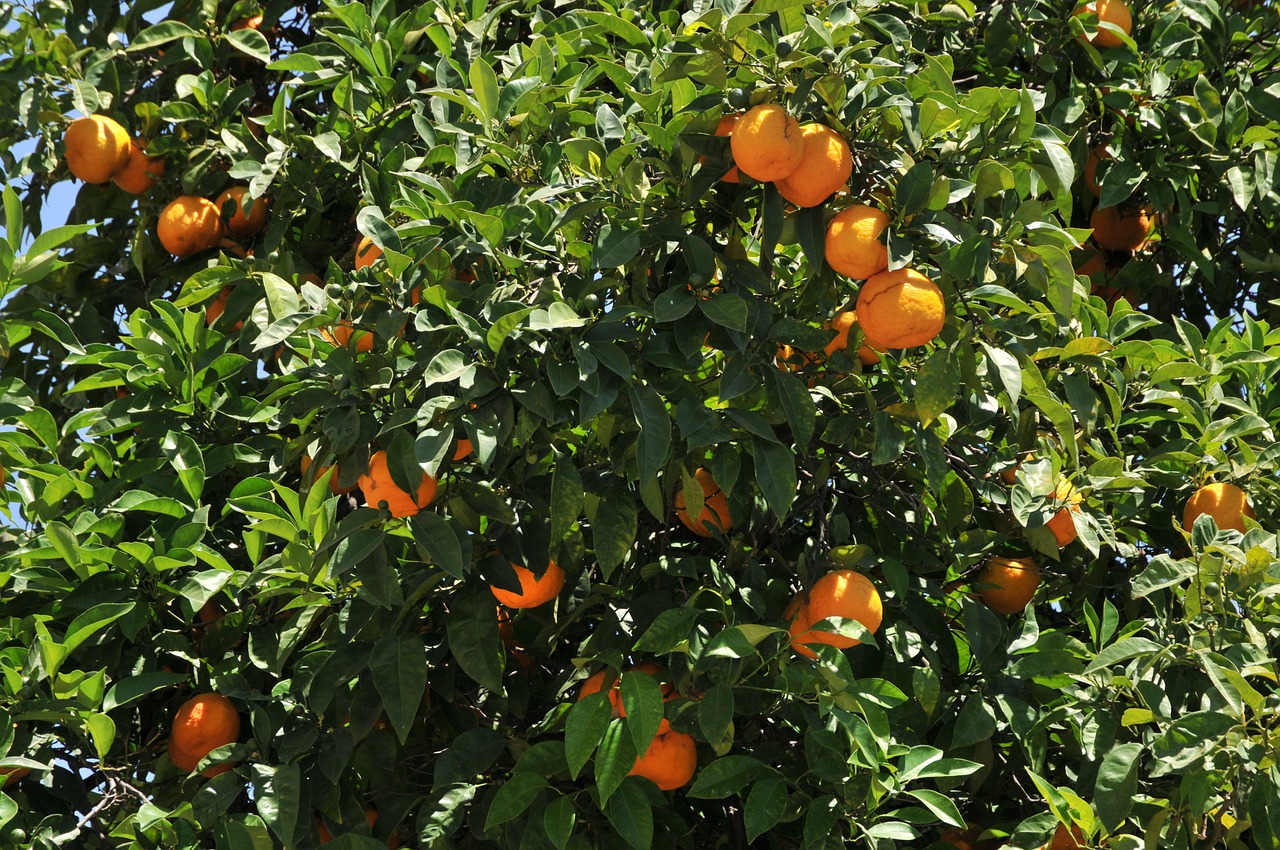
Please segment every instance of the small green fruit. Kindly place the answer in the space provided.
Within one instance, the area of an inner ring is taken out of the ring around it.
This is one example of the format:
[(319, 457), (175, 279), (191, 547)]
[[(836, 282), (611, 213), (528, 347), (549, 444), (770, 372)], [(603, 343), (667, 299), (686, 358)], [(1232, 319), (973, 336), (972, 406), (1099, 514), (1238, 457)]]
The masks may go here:
[(776, 56), (780, 59), (785, 59), (792, 53), (792, 45), (784, 40), (778, 42), (775, 48)]

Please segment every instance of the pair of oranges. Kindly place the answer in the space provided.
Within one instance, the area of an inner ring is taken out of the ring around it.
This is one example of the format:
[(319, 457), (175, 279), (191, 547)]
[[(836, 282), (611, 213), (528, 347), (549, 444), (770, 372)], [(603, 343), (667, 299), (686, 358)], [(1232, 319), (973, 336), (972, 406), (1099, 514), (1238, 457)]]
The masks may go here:
[[(233, 186), (223, 191), (215, 201), (192, 195), (184, 195), (174, 199), (161, 212), (157, 226), (157, 234), (162, 245), (168, 252), (179, 258), (184, 258), (217, 246), (226, 234), (242, 239), (250, 238), (264, 226), (269, 212), (270, 201), (267, 197), (249, 198), (247, 187)], [(231, 211), (224, 225), (222, 212), (229, 206)]]
[(142, 140), (132, 138), (124, 127), (108, 116), (94, 114), (79, 118), (70, 123), (64, 135), (65, 159), (69, 170), (77, 178), (87, 183), (102, 184), (112, 181), (121, 189), (132, 194), (140, 194), (148, 190), (164, 172), (164, 158), (147, 156)]

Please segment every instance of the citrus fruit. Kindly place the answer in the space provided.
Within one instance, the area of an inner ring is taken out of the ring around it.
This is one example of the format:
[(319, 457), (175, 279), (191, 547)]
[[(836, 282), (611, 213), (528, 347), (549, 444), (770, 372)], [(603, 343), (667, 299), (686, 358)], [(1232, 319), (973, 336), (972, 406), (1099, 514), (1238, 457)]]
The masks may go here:
[[(783, 344), (778, 346), (778, 353), (775, 358), (775, 364), (778, 368), (792, 372), (796, 372), (818, 362), (818, 358), (811, 353), (800, 351), (791, 345)], [(682, 494), (678, 494), (679, 504), (683, 502)]]
[(235, 31), (247, 29), (251, 29), (256, 30), (260, 29), (263, 19), (261, 14), (240, 18), (229, 27), (229, 31)]
[[(300, 463), (303, 480), (309, 484), (321, 478), (331, 468), (327, 466), (317, 466), (315, 474), (308, 476), (313, 461), (309, 455), (303, 455)], [(349, 493), (355, 489), (356, 484), (352, 484), (345, 487), (339, 485), (340, 470), (336, 468), (338, 464), (334, 464), (334, 472), (329, 481), (329, 488), (332, 494), (336, 495)]]
[(1066, 504), (1048, 521), (1047, 526), (1052, 532), (1059, 547), (1064, 547), (1076, 539), (1078, 533), (1072, 515), (1079, 512), (1083, 497), (1073, 485), (1067, 479), (1062, 479), (1057, 483), (1053, 496), (1054, 500)]
[(888, 268), (887, 248), (879, 238), (890, 222), (889, 215), (878, 209), (861, 204), (842, 209), (828, 224), (825, 243), (825, 260), (839, 274), (855, 279), (866, 279)]
[[(321, 844), (331, 841), (334, 837), (329, 830), (324, 822), (323, 818), (317, 817), (317, 833)], [(378, 817), (377, 811), (371, 807), (366, 807), (365, 812), (365, 817), (369, 827), (372, 829)], [(391, 850), (395, 850), (399, 845), (400, 840), (398, 835), (394, 835), (388, 840), (387, 847)]]
[(852, 172), (852, 156), (849, 146), (837, 132), (822, 124), (813, 123), (804, 126), (800, 130), (803, 141), (803, 154), (799, 163), (791, 173), (776, 183), (778, 190), (786, 200), (802, 208), (818, 206), (848, 182)]
[(378, 508), (383, 501), (393, 517), (406, 517), (414, 515), (433, 501), (437, 492), (436, 480), (424, 472), (416, 492), (410, 493), (400, 489), (391, 476), (385, 451), (380, 450), (373, 453), (369, 460), (368, 471), (358, 479), (358, 485), (364, 495), (367, 505)]
[(696, 741), (689, 735), (669, 729), (656, 735), (644, 754), (639, 756), (628, 775), (642, 776), (652, 781), (663, 791), (675, 790), (689, 783), (692, 779), (697, 767)]
[(1097, 182), (1096, 172), (1101, 160), (1113, 159), (1105, 144), (1101, 144), (1092, 148), (1089, 152), (1083, 172), (1083, 180), (1086, 187), (1095, 197), (1100, 197), (1100, 187)]
[(355, 253), (354, 268), (358, 270), (370, 266), (384, 255), (382, 251), (369, 237), (365, 236), (360, 239), (357, 244)]
[(932, 280), (914, 269), (904, 268), (875, 274), (863, 284), (858, 295), (855, 308), (864, 336), (869, 344), (882, 349), (905, 348), (923, 345), (933, 340), (940, 332), (945, 324), (946, 312), (945, 300), (941, 291)]
[(682, 487), (675, 495), (675, 504), (679, 520), (693, 532), (703, 537), (712, 537), (715, 530), (725, 532), (732, 528), (731, 518), (727, 498), (708, 470), (700, 468), (693, 474), (703, 489), (703, 509), (695, 522), (689, 515)]
[(804, 152), (804, 141), (797, 120), (777, 104), (760, 104), (747, 111), (738, 119), (731, 136), (731, 148), (735, 163), (742, 173), (762, 182), (780, 180), (787, 177), (799, 164)]
[[(713, 135), (725, 137), (731, 137), (740, 115), (725, 115), (720, 118), (716, 129)], [(721, 179), (722, 182), (736, 183), (740, 183), (740, 173), (738, 168), (735, 164)]]
[(246, 199), (247, 189), (241, 186), (234, 186), (226, 189), (220, 194), (215, 203), (220, 212), (225, 210), (230, 203), (232, 210), (226, 223), (227, 230), (236, 238), (247, 238), (257, 233), (265, 223), (269, 210), (269, 198), (263, 197)]
[(64, 135), (65, 157), (68, 168), (75, 177), (87, 183), (100, 184), (108, 182), (112, 176), (124, 168), (129, 160), (132, 142), (125, 128), (108, 116), (91, 115), (76, 119), (68, 127)]
[(1079, 827), (1073, 824), (1069, 829), (1064, 825), (1059, 823), (1049, 844), (1045, 845), (1045, 850), (1083, 850), (1083, 835)]
[(472, 441), (466, 438), (459, 438), (456, 443), (455, 450), (452, 458), (454, 462), (462, 461), (473, 453), (474, 449)]
[(328, 341), (344, 347), (348, 346), (352, 338), (355, 337), (355, 348), (358, 353), (366, 353), (373, 350), (375, 339), (373, 332), (355, 329), (350, 319), (344, 317), (339, 320), (331, 330), (322, 330), (320, 335)]
[[(224, 314), (227, 302), (231, 293), (231, 288), (229, 285), (223, 287), (215, 298), (210, 302), (206, 308), (205, 318), (207, 327), (212, 325)], [(240, 330), (244, 324), (244, 320), (239, 320), (232, 327), (233, 330)]]
[(1198, 489), (1188, 500), (1184, 508), (1183, 527), (1189, 531), (1199, 516), (1207, 514), (1213, 517), (1219, 529), (1233, 529), (1243, 533), (1245, 529), (1243, 517), (1255, 518), (1255, 512), (1249, 503), (1247, 495), (1238, 487), (1229, 483), (1212, 483)]
[(789, 627), (792, 648), (798, 653), (809, 658), (817, 657), (809, 647), (815, 644), (827, 644), (841, 649), (860, 645), (859, 639), (831, 632), (810, 630), (814, 624), (831, 617), (857, 620), (872, 634), (878, 630), (884, 617), (881, 598), (873, 583), (863, 574), (847, 569), (840, 569), (828, 573), (816, 581), (809, 591), (795, 598), (788, 610), (788, 616), (794, 616)]
[(0, 788), (9, 786), (20, 781), (30, 773), (30, 769), (22, 767), (12, 767), (8, 768), (0, 768), (0, 776), (4, 777), (3, 781), (0, 785)]
[(140, 194), (150, 189), (158, 178), (164, 175), (165, 157), (151, 157), (146, 154), (142, 142), (136, 139), (131, 142), (129, 155), (124, 166), (118, 171), (111, 178), (120, 189), (131, 194)]
[(158, 236), (163, 247), (170, 253), (181, 259), (216, 246), (222, 238), (223, 232), (219, 209), (214, 203), (205, 198), (190, 195), (177, 197), (161, 211), (157, 227)]
[(978, 598), (990, 609), (1004, 615), (1015, 614), (1025, 609), (1034, 595), (1041, 581), (1041, 572), (1037, 563), (1031, 558), (1008, 559), (994, 556), (987, 560), (975, 580), (978, 585), (991, 585), (978, 590)]
[(552, 560), (547, 569), (539, 579), (531, 570), (516, 564), (511, 564), (520, 583), (521, 591), (517, 593), (492, 585), (490, 587), (492, 593), (500, 603), (514, 609), (525, 609), (538, 607), (557, 597), (566, 582), (563, 570)]
[[(1132, 14), (1124, 0), (1097, 0), (1082, 4), (1073, 11), (1072, 15), (1080, 15), (1090, 11), (1097, 14), (1099, 24), (1113, 24), (1128, 36), (1132, 32)], [(1116, 34), (1099, 26), (1096, 33), (1089, 41), (1100, 47), (1119, 47), (1124, 43)]]
[[(607, 687), (606, 695), (612, 707), (614, 717), (625, 717), (626, 713), (621, 694), (621, 678), (611, 670), (607, 668), (596, 673), (584, 680), (577, 698), (579, 702), (588, 695), (599, 692)], [(644, 673), (658, 680), (665, 674), (665, 669), (653, 661), (646, 661), (625, 671), (622, 675)], [(669, 681), (659, 680), (659, 686), (665, 702), (675, 699), (678, 695)], [(665, 717), (661, 720), (658, 730), (659, 735), (670, 728), (669, 722)]]
[[(845, 310), (837, 313), (828, 324), (829, 328), (837, 332), (836, 337), (825, 347), (825, 354), (829, 356), (848, 347), (850, 334), (857, 326), (856, 310)], [(857, 357), (863, 365), (874, 365), (880, 361), (880, 356), (871, 346), (863, 344), (858, 347)]]
[(1150, 237), (1154, 222), (1146, 209), (1125, 212), (1118, 207), (1097, 207), (1091, 215), (1090, 226), (1093, 230), (1093, 240), (1106, 249), (1116, 251), (1134, 251), (1144, 246)]
[[(186, 773), (193, 771), (199, 762), (215, 749), (236, 742), (240, 732), (240, 717), (232, 703), (224, 696), (211, 692), (197, 695), (186, 701), (179, 709), (174, 719), (168, 743), (168, 752), (171, 762), (179, 769)], [(207, 768), (202, 775), (213, 778), (231, 769), (232, 765), (222, 764)]]

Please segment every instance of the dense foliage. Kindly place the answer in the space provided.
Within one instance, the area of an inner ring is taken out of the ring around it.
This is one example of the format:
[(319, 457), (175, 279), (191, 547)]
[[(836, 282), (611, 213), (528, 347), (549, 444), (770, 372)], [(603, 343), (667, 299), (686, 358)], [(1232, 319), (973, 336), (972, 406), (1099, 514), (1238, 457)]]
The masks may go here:
[[(7, 181), (0, 258), (0, 455), (9, 520), (0, 556), (0, 768), (32, 771), (0, 792), (0, 846), (136, 848), (312, 848), (332, 828), (334, 848), (486, 848), (922, 848), (969, 821), (1009, 848), (1041, 848), (1059, 823), (1078, 825), (1088, 847), (1280, 847), (1279, 486), (1280, 442), (1280, 13), (1272, 1), (1135, 3), (1132, 36), (1099, 50), (1094, 15), (1073, 16), (1071, 0), (600, 2), (137, 2), (34, 0), (0, 7), (0, 159)], [(779, 346), (821, 352), (860, 286), (823, 263), (825, 222), (849, 202), (884, 208), (890, 264), (924, 270), (944, 291), (949, 316), (938, 340), (861, 365), (854, 349), (779, 369)], [(717, 121), (763, 101), (839, 131), (854, 153), (848, 193), (797, 211), (769, 184), (721, 181), (733, 162)], [(78, 182), (67, 226), (40, 232), (47, 196), (68, 179), (63, 133), (76, 115), (109, 114), (167, 164), (145, 194)], [(874, 636), (849, 620), (828, 625), (864, 644), (802, 658), (789, 646), (787, 602), (836, 565), (865, 572), (884, 599), (884, 624)], [(176, 260), (156, 237), (159, 213), (180, 194), (214, 198), (232, 184), (271, 204), (261, 232)], [(237, 741), (205, 760), (236, 765), (210, 778), (176, 769), (165, 748), (178, 707), (208, 690), (227, 696), (243, 718)], [(1107, 252), (1108, 291), (1076, 272), (1094, 206), (1148, 209), (1158, 232), (1136, 253)], [(973, 597), (975, 575), (990, 555), (1038, 558), (1044, 577), (1031, 607), (1003, 617)], [(673, 792), (628, 772), (663, 720), (697, 740), (697, 775)], [(427, 510), (398, 519), (349, 491), (379, 448), (401, 489), (436, 475), (440, 490)], [(704, 467), (727, 495), (732, 528), (703, 539), (676, 519), (675, 496)], [(1240, 485), (1257, 513), (1242, 535), (1205, 517), (1183, 528), (1184, 502), (1209, 480)], [(513, 563), (541, 575), (553, 560), (568, 577), (554, 603), (497, 616), (491, 587), (518, 589)], [(623, 676), (618, 718), (605, 694), (576, 700), (587, 675), (657, 662), (669, 693), (644, 676)], [(1074, 541), (1060, 548), (1051, 529), (1066, 478), (1081, 494)], [(1096, 201), (1081, 179), (1091, 149), (1106, 146)], [(354, 268), (360, 237), (381, 248), (381, 260)]]

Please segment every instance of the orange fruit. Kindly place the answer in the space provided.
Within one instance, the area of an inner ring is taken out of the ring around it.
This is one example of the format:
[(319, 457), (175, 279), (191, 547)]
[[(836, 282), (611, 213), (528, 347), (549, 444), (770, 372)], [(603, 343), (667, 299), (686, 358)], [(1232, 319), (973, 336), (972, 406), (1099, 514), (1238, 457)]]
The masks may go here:
[[(778, 353), (775, 359), (775, 365), (779, 368), (791, 372), (795, 372), (808, 367), (818, 362), (818, 358), (813, 354), (795, 349), (790, 345), (783, 344), (778, 346)], [(683, 501), (682, 494), (676, 497)]]
[(1106, 274), (1107, 270), (1105, 261), (1100, 253), (1095, 250), (1089, 249), (1086, 257), (1082, 263), (1074, 269), (1076, 274), (1091, 277), (1097, 274)]
[(176, 198), (165, 207), (160, 214), (157, 229), (158, 236), (163, 247), (176, 257), (184, 258), (216, 246), (222, 238), (223, 231), (219, 208), (212, 202), (202, 197), (188, 195)]
[[(168, 743), (168, 752), (171, 762), (184, 773), (190, 773), (204, 757), (219, 747), (237, 742), (240, 731), (240, 717), (232, 703), (225, 697), (216, 693), (203, 693), (189, 699), (179, 709), (174, 719)], [(232, 765), (224, 764), (207, 768), (202, 775), (213, 778), (231, 769)]]
[(983, 827), (969, 823), (964, 830), (956, 827), (950, 827), (942, 832), (937, 840), (942, 843), (949, 844), (960, 850), (985, 850), (996, 843), (992, 840), (980, 840), (979, 836), (984, 832)]
[[(579, 702), (587, 696), (609, 687), (606, 695), (612, 707), (614, 717), (625, 717), (626, 713), (621, 696), (621, 678), (611, 670), (604, 669), (587, 678), (583, 683), (577, 698)], [(623, 674), (639, 672), (647, 674), (656, 679), (665, 673), (663, 666), (651, 661), (647, 661), (626, 670)], [(670, 682), (666, 681), (658, 681), (664, 701), (670, 701), (678, 696)], [(661, 720), (658, 730), (659, 735), (665, 732), (671, 727), (669, 722), (665, 717)]]
[(836, 131), (824, 125), (813, 123), (803, 126), (800, 131), (803, 142), (803, 154), (799, 163), (791, 173), (776, 183), (778, 190), (786, 200), (802, 208), (818, 206), (848, 182), (852, 172), (852, 156), (848, 144)]
[[(317, 833), (321, 844), (331, 841), (334, 837), (325, 824), (323, 818), (317, 816)], [(366, 807), (365, 812), (365, 817), (370, 828), (372, 829), (378, 817), (377, 811), (371, 807)], [(387, 847), (391, 850), (395, 850), (399, 845), (400, 840), (398, 835), (394, 835), (388, 840)]]
[(693, 474), (703, 489), (703, 509), (696, 522), (691, 519), (686, 508), (683, 487), (675, 494), (675, 503), (678, 518), (689, 529), (700, 536), (709, 538), (713, 536), (713, 528), (725, 533), (732, 528), (731, 518), (727, 498), (708, 470), (700, 468)]
[[(740, 115), (725, 115), (720, 118), (716, 129), (713, 135), (725, 137), (731, 137)], [(721, 182), (740, 183), (740, 173), (738, 168), (735, 164), (721, 179)]]
[(1053, 498), (1066, 504), (1048, 521), (1047, 526), (1052, 532), (1059, 547), (1065, 547), (1075, 540), (1078, 534), (1071, 514), (1079, 512), (1083, 497), (1068, 480), (1062, 479), (1056, 485)]
[(76, 119), (68, 127), (64, 135), (65, 157), (68, 168), (75, 177), (87, 183), (100, 184), (108, 182), (112, 176), (124, 168), (129, 160), (132, 142), (126, 129), (107, 115), (91, 115)]
[(879, 238), (890, 222), (889, 216), (881, 210), (863, 205), (855, 205), (841, 210), (828, 224), (825, 243), (825, 260), (839, 274), (855, 279), (866, 279), (888, 268), (887, 247)]
[[(325, 466), (318, 466), (313, 476), (307, 476), (312, 464), (311, 456), (304, 454), (300, 463), (303, 480), (309, 484), (322, 477), (331, 467)], [(339, 471), (334, 463), (335, 470), (333, 475), (330, 479), (329, 486), (331, 493), (335, 495), (349, 493), (356, 488), (355, 483), (346, 487), (339, 486)]]
[(378, 450), (370, 458), (367, 472), (359, 478), (357, 483), (364, 495), (367, 504), (372, 507), (378, 507), (383, 502), (387, 502), (387, 507), (393, 517), (406, 517), (414, 515), (432, 503), (437, 493), (437, 483), (435, 479), (424, 472), (419, 487), (415, 493), (410, 493), (400, 489), (391, 476), (385, 451)]
[(456, 443), (455, 451), (452, 458), (455, 463), (463, 460), (472, 454), (474, 450), (474, 446), (470, 440), (466, 438), (459, 438)]
[(247, 187), (235, 186), (226, 189), (218, 197), (215, 203), (221, 213), (229, 203), (233, 203), (232, 211), (226, 223), (227, 230), (236, 238), (248, 238), (257, 233), (265, 224), (269, 210), (270, 200), (265, 197), (246, 199)]
[(1008, 559), (992, 556), (985, 563), (975, 580), (978, 585), (992, 585), (978, 590), (978, 598), (990, 609), (1004, 615), (1015, 614), (1025, 609), (1034, 595), (1041, 581), (1041, 572), (1037, 563), (1031, 558)]
[(689, 735), (669, 729), (656, 735), (644, 754), (639, 756), (628, 775), (642, 776), (652, 781), (663, 791), (675, 790), (689, 783), (692, 779), (697, 767), (696, 741)]
[[(837, 313), (826, 326), (837, 331), (837, 336), (825, 347), (825, 354), (829, 356), (848, 347), (850, 333), (857, 327), (856, 310), (845, 310)], [(880, 355), (869, 345), (864, 344), (859, 346), (857, 356), (862, 365), (874, 365), (880, 361)]]
[(1104, 143), (1092, 148), (1089, 152), (1083, 172), (1083, 180), (1086, 187), (1095, 197), (1100, 197), (1100, 187), (1097, 182), (1096, 175), (1097, 169), (1101, 161), (1105, 159), (1109, 160), (1113, 158)]
[[(212, 326), (225, 311), (227, 302), (231, 293), (231, 288), (229, 285), (223, 287), (215, 298), (209, 304), (206, 308), (206, 326)], [(232, 329), (235, 330), (240, 330), (244, 324), (243, 319), (236, 322)]]
[[(1132, 32), (1132, 14), (1124, 0), (1097, 0), (1082, 4), (1073, 11), (1072, 15), (1080, 15), (1090, 11), (1097, 14), (1099, 24), (1113, 24), (1128, 36)], [(1095, 35), (1089, 40), (1097, 46), (1107, 48), (1121, 46), (1123, 43), (1119, 37), (1112, 32), (1099, 27)]]
[(783, 108), (775, 104), (760, 104), (749, 110), (738, 119), (731, 135), (731, 149), (735, 163), (741, 172), (757, 180), (764, 182), (784, 179), (798, 167), (804, 152), (804, 140), (797, 120)]
[(511, 564), (521, 585), (521, 591), (517, 593), (491, 585), (491, 592), (500, 603), (514, 609), (525, 609), (538, 607), (557, 597), (566, 582), (563, 570), (552, 560), (547, 569), (539, 579), (532, 571), (519, 565)]
[(1249, 503), (1247, 495), (1238, 487), (1229, 483), (1212, 483), (1199, 488), (1188, 500), (1184, 508), (1183, 527), (1189, 532), (1200, 515), (1207, 514), (1213, 517), (1219, 529), (1233, 529), (1243, 533), (1245, 529), (1243, 517), (1255, 518), (1255, 512)]
[(1144, 209), (1123, 213), (1119, 207), (1098, 207), (1093, 211), (1090, 221), (1094, 241), (1103, 247), (1115, 251), (1134, 251), (1144, 246), (1150, 237), (1154, 222), (1148, 211)]
[(865, 575), (849, 569), (841, 569), (828, 573), (816, 581), (810, 590), (795, 598), (788, 610), (788, 616), (794, 616), (789, 627), (792, 648), (798, 653), (809, 658), (816, 658), (816, 654), (807, 647), (817, 644), (826, 644), (842, 649), (860, 645), (858, 639), (830, 632), (810, 630), (814, 624), (831, 617), (857, 620), (871, 633), (877, 632), (883, 620), (883, 608), (880, 596), (874, 585)]
[(1029, 451), (1022, 454), (1020, 459), (1015, 461), (1012, 465), (1000, 472), (1001, 480), (1006, 484), (1012, 487), (1016, 482), (1017, 472), (1024, 462), (1034, 461), (1036, 457), (1035, 453)]
[(855, 308), (864, 336), (869, 344), (882, 349), (916, 347), (932, 341), (942, 330), (946, 317), (945, 299), (941, 291), (929, 277), (909, 268), (875, 274), (863, 284), (858, 294)]
[(26, 777), (30, 772), (30, 768), (14, 767), (8, 768), (0, 768), (0, 776), (4, 777), (3, 781), (0, 785), (0, 788), (7, 787), (12, 784), (16, 783)]
[(384, 255), (382, 251), (369, 237), (365, 236), (358, 241), (356, 247), (354, 265), (355, 270), (361, 269), (370, 266)]
[(1069, 829), (1064, 825), (1059, 823), (1050, 843), (1045, 846), (1044, 850), (1083, 850), (1083, 836), (1079, 827), (1073, 824)]
[(240, 18), (231, 25), (229, 30), (234, 31), (246, 29), (259, 30), (263, 21), (263, 17), (260, 13), (252, 16)]
[(131, 143), (128, 157), (124, 166), (112, 176), (112, 180), (121, 190), (136, 195), (147, 191), (153, 186), (156, 180), (164, 174), (165, 157), (152, 157), (145, 154), (144, 145), (140, 140), (134, 139)]
[(346, 347), (354, 335), (355, 338), (355, 348), (358, 353), (366, 353), (373, 350), (375, 339), (372, 332), (355, 329), (350, 319), (342, 317), (331, 331), (322, 329), (321, 334), (327, 341)]

